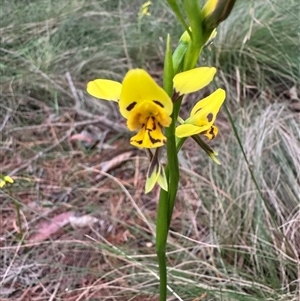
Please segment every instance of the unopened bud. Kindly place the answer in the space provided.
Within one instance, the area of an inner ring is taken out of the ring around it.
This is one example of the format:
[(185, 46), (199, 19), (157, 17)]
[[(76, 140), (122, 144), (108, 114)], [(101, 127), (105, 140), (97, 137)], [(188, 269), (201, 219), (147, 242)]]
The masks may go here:
[[(188, 32), (189, 31), (185, 31), (181, 36), (179, 40), (180, 43), (184, 43), (188, 44), (190, 41), (191, 40), (190, 35)], [(190, 30), (192, 29), (190, 28), (189, 28)]]
[(206, 29), (213, 29), (215, 28), (223, 21), (228, 17), (236, 1), (237, 0), (207, 0), (207, 1), (202, 10), (203, 22)]
[(189, 44), (191, 40), (190, 35), (187, 30), (181, 36), (179, 40), (179, 43), (173, 54), (173, 68), (174, 74), (177, 74), (182, 68), (184, 60)]

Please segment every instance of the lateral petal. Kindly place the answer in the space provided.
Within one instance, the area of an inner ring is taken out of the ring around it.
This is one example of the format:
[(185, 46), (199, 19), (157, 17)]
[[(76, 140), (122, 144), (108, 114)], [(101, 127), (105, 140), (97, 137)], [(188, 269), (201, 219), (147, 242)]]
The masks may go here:
[(176, 133), (175, 131), (176, 136), (180, 138), (189, 137), (193, 135), (195, 135), (207, 130), (211, 127), (206, 125), (202, 126), (198, 126), (193, 124), (181, 124), (183, 125), (179, 125), (176, 129)]
[(220, 89), (215, 90), (213, 93), (206, 97), (207, 98), (202, 99), (196, 103), (191, 112), (191, 116), (200, 114), (201, 110), (205, 108), (205, 111), (210, 111), (215, 113), (216, 114), (219, 110), (226, 97), (226, 93), (225, 90), (218, 88)]
[(114, 101), (118, 102), (120, 98), (122, 88), (122, 84), (118, 82), (110, 80), (102, 79), (95, 79), (97, 80), (90, 81), (87, 85), (87, 92), (91, 95), (96, 98), (112, 101)]
[(173, 82), (175, 91), (181, 95), (190, 93), (195, 92), (201, 89), (209, 84), (212, 80), (216, 72), (216, 68), (212, 67), (200, 67), (198, 68), (192, 69), (178, 74), (173, 78)]

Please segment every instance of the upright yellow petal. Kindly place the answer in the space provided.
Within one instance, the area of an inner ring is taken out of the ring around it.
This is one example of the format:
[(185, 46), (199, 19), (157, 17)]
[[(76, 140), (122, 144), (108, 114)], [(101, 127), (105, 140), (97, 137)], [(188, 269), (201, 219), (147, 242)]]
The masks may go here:
[(175, 91), (181, 95), (190, 93), (195, 92), (201, 89), (209, 84), (212, 80), (216, 72), (216, 68), (212, 67), (200, 67), (198, 68), (192, 69), (178, 74), (174, 77), (173, 82)]
[(101, 99), (113, 101), (119, 102), (118, 101), (120, 98), (122, 88), (122, 84), (118, 82), (110, 80), (102, 79), (95, 79), (97, 80), (90, 81), (87, 86), (87, 92), (94, 97)]
[[(196, 103), (191, 112), (191, 116), (196, 115), (198, 115), (198, 119), (199, 118), (201, 114), (207, 114), (207, 112), (213, 114), (212, 119), (211, 117), (212, 123), (213, 123), (220, 108), (225, 99), (226, 95), (226, 94), (225, 90), (219, 88), (207, 97), (203, 99)], [(205, 109), (205, 113), (203, 112)], [(204, 109), (203, 110), (203, 111), (200, 110)]]
[(173, 108), (173, 103), (168, 95), (153, 79), (145, 70), (141, 69), (133, 69), (128, 71), (124, 78), (123, 82), (123, 86), (119, 103), (120, 111), (123, 117), (128, 118), (134, 108), (139, 104), (146, 101), (149, 102), (149, 101), (157, 105), (169, 115), (171, 115)]

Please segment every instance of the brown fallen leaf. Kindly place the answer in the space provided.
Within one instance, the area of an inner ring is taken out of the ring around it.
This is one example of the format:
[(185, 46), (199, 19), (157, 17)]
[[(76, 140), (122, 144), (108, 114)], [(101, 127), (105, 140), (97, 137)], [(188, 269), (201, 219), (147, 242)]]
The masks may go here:
[(47, 239), (53, 234), (55, 234), (58, 230), (66, 225), (70, 222), (70, 218), (74, 216), (76, 212), (70, 211), (68, 212), (62, 213), (52, 218), (48, 221), (44, 221), (38, 224), (36, 233), (32, 235), (29, 239), (29, 242), (38, 242), (43, 241)]

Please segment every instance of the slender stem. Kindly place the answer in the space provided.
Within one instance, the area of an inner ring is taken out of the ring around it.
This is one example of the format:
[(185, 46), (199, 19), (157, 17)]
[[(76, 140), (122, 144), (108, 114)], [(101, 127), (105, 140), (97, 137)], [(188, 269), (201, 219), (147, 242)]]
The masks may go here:
[[(178, 186), (179, 177), (178, 158), (177, 159), (176, 145), (175, 130), (177, 117), (180, 104), (179, 107), (174, 105), (173, 112), (171, 116), (172, 120), (171, 124), (165, 131), (167, 139), (167, 164), (165, 170), (166, 176), (168, 180), (168, 191), (161, 189), (158, 207), (157, 217), (156, 240), (156, 250), (159, 264), (160, 282), (160, 301), (166, 301), (167, 295), (167, 276), (166, 253), (166, 246), (169, 228), (172, 212), (170, 212), (170, 200), (174, 204)], [(168, 95), (171, 97), (173, 90), (173, 78), (174, 74), (172, 56), (170, 36), (167, 36), (166, 51), (164, 65), (163, 86)]]
[(167, 297), (167, 276), (166, 257), (165, 252), (166, 254), (166, 244), (168, 233), (168, 224), (166, 216), (168, 216), (168, 194), (169, 193), (162, 189), (160, 191), (160, 195), (157, 212), (156, 240), (156, 250), (158, 261), (159, 266), (160, 284), (160, 301), (165, 301)]
[(226, 104), (224, 104), (224, 107), (230, 123), (232, 127), (234, 134), (237, 140), (238, 144), (240, 148), (245, 161), (249, 172), (252, 180), (260, 196), (264, 203), (266, 203), (264, 199), (264, 197), (260, 188), (257, 181), (246, 154), (245, 152), (240, 138), (236, 127), (231, 115), (231, 114)]
[(179, 180), (179, 168), (177, 152), (176, 140), (175, 131), (176, 127), (176, 123), (182, 99), (179, 99), (174, 103), (174, 107), (172, 115), (172, 122), (169, 128), (166, 129), (167, 143), (167, 156), (168, 164), (166, 167), (166, 174), (168, 175), (169, 183), (169, 194), (168, 203), (169, 207), (168, 212), (168, 230), (170, 225), (177, 193)]

